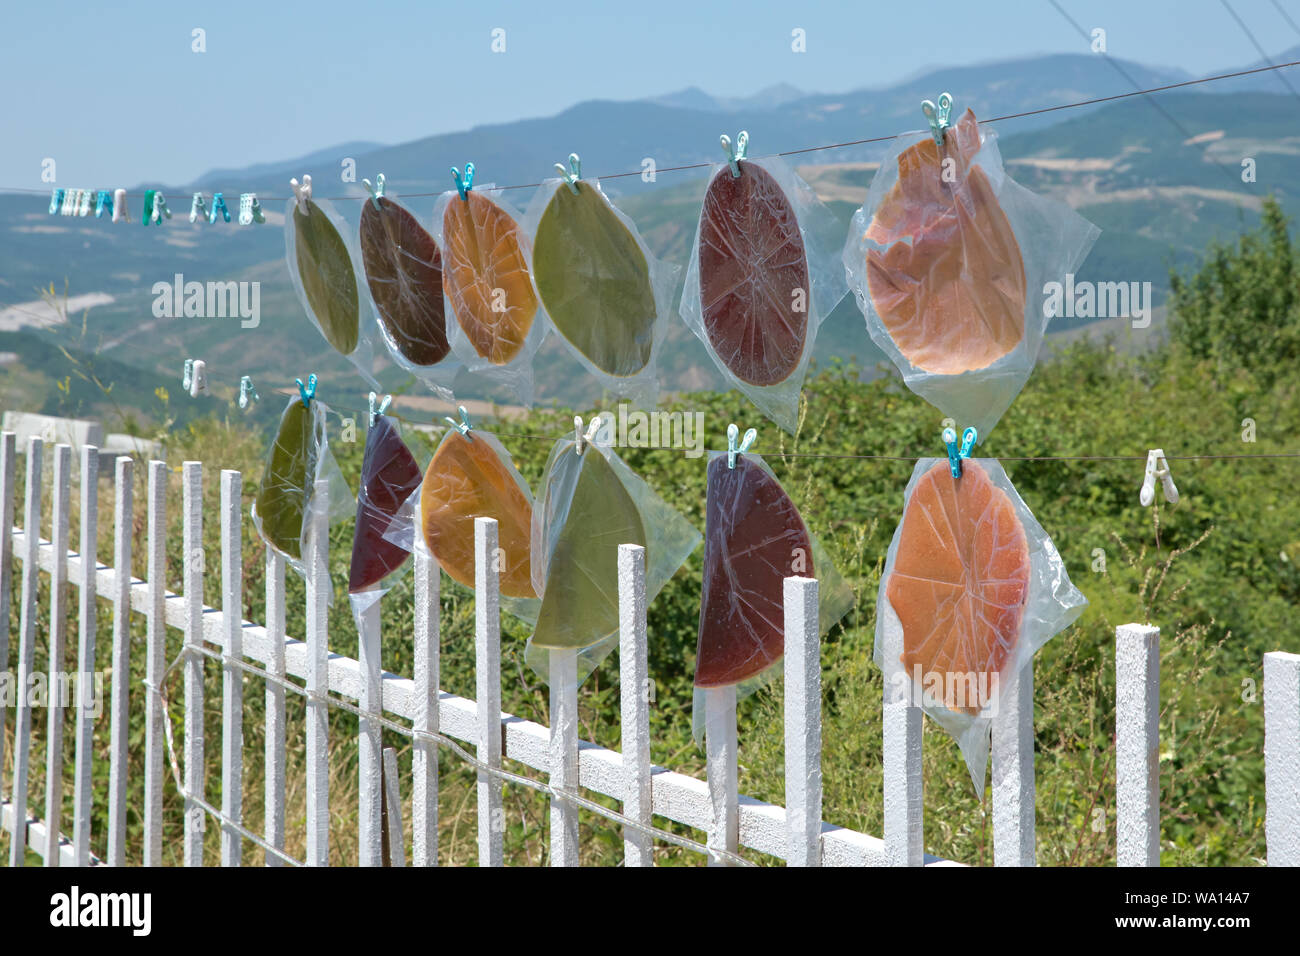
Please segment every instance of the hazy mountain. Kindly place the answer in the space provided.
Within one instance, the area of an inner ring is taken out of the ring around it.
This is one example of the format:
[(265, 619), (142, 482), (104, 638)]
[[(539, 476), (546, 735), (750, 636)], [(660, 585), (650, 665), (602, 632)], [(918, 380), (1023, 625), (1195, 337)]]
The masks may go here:
[[(160, 229), (47, 215), (47, 197), (0, 194), (0, 307), (32, 301), (38, 288), (68, 278), (70, 294), (109, 294), (114, 303), (92, 309), (81, 351), (142, 369), (141, 378), (177, 386), (185, 357), (204, 357), (214, 381), (233, 389), (242, 373), (262, 385), (317, 370), (326, 386), (360, 394), (361, 381), (306, 320), (288, 281), (282, 227), (288, 176), (312, 172), (318, 196), (365, 196), (361, 186), (336, 179), (342, 157), (356, 158), (358, 177), (384, 171), (392, 194), (439, 192), (452, 187), (446, 167), (474, 160), (481, 182), (534, 183), (551, 175), (551, 164), (578, 150), (587, 176), (640, 169), (648, 156), (658, 168), (719, 159), (718, 133), (749, 129), (753, 155), (896, 133), (922, 126), (918, 103), (946, 89), (983, 119), (1129, 91), (1129, 81), (1101, 56), (1068, 54), (928, 72), (887, 89), (830, 95), (774, 87), (744, 101), (716, 99), (698, 90), (637, 102), (587, 101), (548, 118), (490, 125), (388, 146), (354, 141), (289, 160), (206, 174), (197, 189), (261, 193), (270, 222), (258, 227), (188, 223), (188, 186), (171, 198), (176, 217)], [(1235, 80), (1236, 93), (1219, 83), (997, 123), (1008, 172), (1025, 186), (1063, 199), (1105, 230), (1079, 277), (1150, 282), (1161, 297), (1170, 267), (1185, 267), (1213, 238), (1229, 238), (1254, 217), (1261, 197), (1273, 190), (1294, 215), (1300, 171), (1300, 140), (1292, 119), (1300, 105), (1269, 73)], [(659, 175), (653, 183), (632, 175), (603, 184), (636, 222), (657, 255), (683, 266), (689, 254), (704, 183), (703, 170)], [(257, 329), (241, 329), (235, 320), (155, 319), (151, 288), (180, 272), (187, 280), (260, 281), (262, 322)], [(790, 157), (846, 227), (887, 144), (872, 144)], [(723, 384), (684, 323), (674, 322), (662, 364), (666, 389), (682, 390)], [(539, 401), (585, 402), (594, 398), (591, 383), (552, 335), (537, 361)], [(853, 356), (870, 365), (880, 358), (851, 299), (846, 299), (821, 329), (816, 357)], [(1186, 75), (1121, 62), (1123, 70), (1142, 86), (1180, 82)], [(67, 339), (66, 328), (23, 332), (12, 347), (24, 362), (27, 336)], [(504, 396), (470, 380), (457, 385), (467, 397)], [(355, 230), (360, 204), (342, 201), (335, 205)], [(408, 206), (426, 220), (434, 199), (410, 196)], [(526, 207), (536, 190), (524, 187), (506, 194), (517, 206)], [(382, 378), (391, 387), (411, 387), (391, 366)], [(1241, 182), (1242, 161), (1255, 162), (1256, 183)], [(0, 370), (0, 388), (17, 373)]]

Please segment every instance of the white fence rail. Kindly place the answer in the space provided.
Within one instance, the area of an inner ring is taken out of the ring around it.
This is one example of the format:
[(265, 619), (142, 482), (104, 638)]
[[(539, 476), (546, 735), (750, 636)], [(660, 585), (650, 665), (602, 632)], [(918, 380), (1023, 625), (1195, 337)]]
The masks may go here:
[[(52, 527), (48, 538), (41, 532), (44, 445), (37, 437), (28, 440), (23, 526), (14, 527), (17, 449), (13, 433), (2, 434), (0, 453), (0, 674), (9, 674), (14, 558), (21, 569), (14, 741), (8, 797), (0, 774), (0, 822), (10, 835), (10, 864), (22, 865), (28, 847), (50, 865), (98, 864), (90, 854), (92, 701), (97, 595), (113, 602), (107, 864), (126, 862), (128, 720), (132, 705), (145, 708), (143, 861), (162, 862), (163, 798), (173, 742), (162, 695), (166, 627), (183, 632), (183, 734), (174, 784), (184, 799), (183, 862), (200, 865), (206, 819), (221, 827), (220, 863), (238, 866), (246, 839), (262, 849), (267, 866), (295, 862), (324, 866), (329, 860), (329, 710), (341, 708), (359, 715), (359, 860), (365, 864), (405, 861), (394, 755), (381, 749), (382, 728), (412, 737), (411, 862), (419, 867), (438, 863), (438, 747), (449, 747), (477, 769), (478, 862), (503, 864), (503, 785), (527, 785), (550, 794), (551, 863), (581, 863), (577, 824), (579, 808), (604, 814), (623, 829), (625, 865), (652, 865), (654, 841), (693, 843), (654, 827), (656, 817), (703, 831), (710, 864), (737, 863), (743, 847), (799, 865), (943, 865), (922, 851), (921, 711), (906, 700), (883, 700), (884, 839), (826, 823), (822, 818), (820, 649), (816, 581), (791, 577), (785, 585), (785, 808), (737, 794), (735, 691), (706, 693), (706, 781), (650, 764), (644, 551), (626, 544), (618, 552), (622, 753), (578, 739), (575, 659), (559, 652), (551, 657), (551, 728), (502, 712), (498, 573), (492, 569), (498, 529), (491, 519), (476, 520), (476, 702), (439, 690), (439, 568), (423, 554), (414, 559), (414, 675), (409, 678), (381, 670), (378, 610), (362, 620), (357, 661), (328, 652), (328, 528), (321, 508), (306, 538), (306, 633), (300, 641), (285, 633), (285, 561), (272, 553), (265, 562), (266, 623), (242, 621), (241, 475), (229, 470), (220, 475), (221, 608), (203, 605), (202, 464), (182, 465), (183, 592), (165, 589), (167, 466), (149, 462), (146, 507), (147, 581), (130, 576), (134, 516), (132, 459), (115, 461), (114, 565), (96, 561), (98, 451), (82, 449), (80, 550), (68, 551), (71, 449), (54, 446)], [(1121, 626), (1116, 643), (1117, 860), (1122, 865), (1159, 865), (1158, 721), (1160, 632), (1152, 626)], [(49, 668), (54, 679), (63, 662), (65, 587), (79, 587), (72, 839), (64, 837), (61, 807), (64, 700), (52, 694), (47, 716), (46, 795), (42, 819), (29, 812), (31, 706), (25, 691), (35, 662), (38, 575), (50, 575)], [(1270, 864), (1300, 865), (1300, 655), (1273, 653), (1265, 656), (1267, 831)], [(997, 865), (1034, 865), (1033, 679), (1028, 670), (1008, 694), (992, 735), (994, 860)], [(249, 672), (265, 680), (265, 807), (263, 833), (251, 832), (242, 818), (243, 678)], [(286, 856), (286, 692), (306, 696), (306, 859)], [(221, 803), (206, 799), (203, 672), (209, 657), (222, 667)], [(130, 614), (146, 616), (146, 681), (129, 687)], [(545, 782), (501, 770), (504, 757), (547, 776)], [(618, 814), (596, 805), (584, 791), (620, 801)], [(8, 713), (0, 708), (0, 766), (5, 763), (3, 725)]]

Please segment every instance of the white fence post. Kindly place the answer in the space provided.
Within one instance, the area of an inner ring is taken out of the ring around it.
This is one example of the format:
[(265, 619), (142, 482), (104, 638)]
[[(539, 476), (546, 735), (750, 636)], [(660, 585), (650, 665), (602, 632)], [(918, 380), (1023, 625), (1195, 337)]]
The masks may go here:
[(45, 867), (57, 867), (60, 863), (61, 816), (63, 797), (63, 742), (64, 690), (70, 686), (67, 679), (66, 654), (69, 519), (71, 474), (71, 445), (58, 443), (54, 450), (52, 525), (51, 603), (47, 695), (47, 733), (45, 807), (46, 843), (44, 861)]
[(160, 685), (165, 664), (166, 623), (164, 617), (166, 554), (166, 493), (169, 471), (165, 461), (149, 461), (147, 495), (147, 578), (144, 797), (144, 835), (143, 864), (150, 867), (162, 866), (163, 827), (164, 739), (164, 716)]
[(306, 735), (307, 769), (306, 811), (307, 819), (307, 864), (314, 866), (327, 866), (329, 846), (329, 796), (328, 669), (328, 598), (332, 588), (328, 566), (328, 481), (316, 480), (307, 518), (310, 524), (306, 538), (307, 592), (306, 624), (308, 701)]
[[(241, 524), (242, 478), (240, 471), (224, 469), (221, 473), (221, 529), (223, 633), (222, 712), (223, 733), (222, 754), (222, 813), (226, 820), (242, 825), (243, 673), (239, 666), (242, 660), (242, 529)], [(222, 866), (240, 866), (242, 858), (242, 837), (230, 827), (223, 826), (221, 833)]]
[[(93, 680), (96, 670), (98, 491), (99, 449), (93, 446), (82, 446), (81, 519), (79, 554), (82, 568), (79, 597), (79, 618), (74, 790), (73, 809), (73, 847), (77, 866), (88, 866), (90, 859), (90, 826), (93, 790), (92, 771), (97, 688)], [(8, 617), (0, 616), (7, 623)]]
[[(265, 809), (264, 838), (269, 845), (281, 851), (285, 848), (286, 689), (274, 680), (266, 680), (265, 685)], [(266, 631), (269, 650), (266, 670), (275, 678), (282, 679), (286, 676), (285, 644), (285, 559), (271, 547), (267, 547), (265, 568), (266, 610)], [(279, 867), (283, 865), (283, 859), (270, 852), (265, 852), (266, 866)]]
[(399, 867), (405, 866), (404, 834), (401, 813), (401, 804), (396, 751), (394, 748), (385, 748), (382, 753), (381, 785), (383, 793), (383, 805), (381, 829), (387, 843), (387, 847), (381, 847), (384, 865)]
[(111, 659), (110, 742), (110, 780), (108, 800), (108, 821), (107, 864), (114, 866), (125, 864), (125, 829), (129, 716), (131, 583), (133, 514), (133, 460), (126, 455), (116, 458), (113, 593), (113, 610), (114, 614)]
[(28, 787), (31, 720), (31, 701), (27, 692), (34, 667), (37, 591), (39, 580), (39, 554), (43, 468), (43, 441), (33, 436), (28, 443), (23, 536), (24, 551), (19, 636), (19, 665), (16, 683), (17, 703), (14, 736), (14, 767), (12, 781), (12, 808), (14, 825), (10, 845), (10, 867), (24, 866), (27, 846), (27, 791)]
[(1159, 778), (1158, 754), (1159, 734), (1159, 627), (1129, 623), (1116, 628), (1116, 738), (1117, 866), (1160, 866)]
[[(563, 792), (576, 791), (578, 775), (577, 650), (566, 649), (549, 651), (550, 727), (550, 784), (555, 790)], [(577, 806), (553, 795), (550, 808), (551, 866), (577, 866), (579, 837)]]
[(380, 724), (375, 719), (382, 711), (382, 674), (380, 654), (380, 598), (376, 595), (362, 595), (371, 602), (357, 614), (358, 634), (358, 654), (360, 677), (359, 709), (368, 716), (360, 716), (358, 738), (359, 799), (358, 835), (359, 847), (359, 866), (378, 867), (384, 865), (382, 850), (382, 745)]
[[(650, 753), (649, 707), (652, 685), (648, 676), (648, 649), (646, 615), (645, 547), (633, 544), (619, 545), (618, 559), (620, 646), (619, 657), (621, 725), (624, 801), (622, 814), (648, 828), (652, 821), (652, 783)], [(624, 828), (625, 867), (653, 866), (653, 843), (650, 834)]]
[[(440, 568), (425, 548), (416, 546), (414, 557), (414, 595), (415, 605), (414, 628), (414, 730), (439, 734), (440, 630), (439, 610)], [(412, 783), (413, 865), (419, 867), (438, 865), (438, 748), (435, 742), (417, 737), (412, 743)]]
[(1270, 652), (1264, 655), (1263, 676), (1263, 696), (1265, 711), (1265, 746), (1266, 854), (1268, 866), (1300, 866), (1300, 653)]
[[(0, 673), (9, 673), (9, 638), (11, 626), (12, 536), (14, 518), (16, 439), (15, 433), (7, 431), (0, 434)], [(6, 707), (0, 707), (0, 803), (5, 799), (4, 779)]]
[(706, 775), (711, 807), (711, 823), (707, 834), (708, 866), (730, 865), (720, 853), (736, 853), (739, 845), (738, 772), (736, 710), (737, 693), (735, 685), (703, 689), (705, 716)]
[(822, 766), (820, 637), (818, 610), (818, 581), (802, 577), (789, 577), (784, 580), (784, 705), (787, 859), (789, 866), (819, 866), (822, 800)]
[[(911, 700), (911, 686), (891, 686), (887, 680), (883, 690), (882, 718), (883, 808), (883, 836), (887, 858), (892, 866), (922, 866), (924, 861), (923, 831), (922, 709)], [(885, 657), (890, 660), (898, 660), (902, 650), (900, 632), (886, 638)]]
[(199, 652), (204, 643), (202, 628), (204, 561), (202, 525), (202, 462), (188, 460), (182, 464), (183, 516), (183, 561), (184, 641), (188, 654), (184, 666), (184, 785), (189, 796), (185, 802), (183, 849), (185, 866), (202, 866), (206, 813), (193, 799), (205, 799), (204, 658)]
[(999, 709), (992, 722), (992, 785), (994, 862), (996, 866), (1034, 866), (1036, 861), (1034, 741), (1033, 659), (1002, 689), (998, 702)]
[[(476, 648), (476, 694), (479, 719), (477, 758), (491, 768), (500, 768), (502, 754), (499, 601), (499, 575), (494, 558), (498, 543), (498, 528), (496, 519), (477, 517), (475, 522), (476, 569), (475, 576)], [(477, 773), (479, 866), (503, 866), (504, 815), (501, 779), (480, 769)]]

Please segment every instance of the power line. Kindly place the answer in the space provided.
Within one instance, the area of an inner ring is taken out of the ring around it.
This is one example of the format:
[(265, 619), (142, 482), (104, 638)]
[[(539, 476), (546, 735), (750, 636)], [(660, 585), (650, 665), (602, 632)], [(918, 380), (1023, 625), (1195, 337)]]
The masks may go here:
[[(1225, 80), (1300, 66), (1300, 60), (1286, 62), (1172, 83), (1133, 91), (1085, 99), (1057, 105), (996, 116), (979, 122), (984, 125), (1082, 107), (1112, 102), (1139, 96), (1147, 97), (1154, 94)], [(807, 147), (768, 154), (768, 157), (786, 157), (816, 152), (891, 141), (904, 134), (893, 134), (884, 136)], [(656, 169), (656, 173), (662, 173), (711, 168), (718, 164), (711, 162), (700, 162)], [(643, 175), (643, 169), (587, 177), (589, 182)], [(1175, 118), (1152, 100), (1152, 104), (1186, 139), (1192, 136)], [(51, 190), (25, 187), (0, 187), (0, 192), (47, 195)], [(492, 187), (495, 192), (540, 187), (543, 181)], [(368, 197), (350, 194), (344, 195), (313, 197), (334, 201), (361, 200)], [(404, 193), (401, 198), (425, 198), (440, 196), (443, 192)], [(1138, 85), (1118, 62), (1104, 56), (1132, 85)], [(286, 195), (257, 194), (259, 201), (277, 201), (292, 198)], [(1076, 29), (1083, 32), (1081, 27), (1053, 0), (1049, 0)], [(191, 191), (190, 187), (175, 187), (180, 194)], [(127, 193), (128, 198), (139, 197), (142, 193)]]
[[(1221, 4), (1230, 15), (1237, 23), (1260, 55), (1261, 60), (1266, 64), (1272, 64), (1270, 59), (1250, 29), (1229, 3), (1228, 0), (1221, 0)], [(1278, 77), (1293, 97), (1300, 101), (1300, 96), (1283, 73), (1277, 73)]]

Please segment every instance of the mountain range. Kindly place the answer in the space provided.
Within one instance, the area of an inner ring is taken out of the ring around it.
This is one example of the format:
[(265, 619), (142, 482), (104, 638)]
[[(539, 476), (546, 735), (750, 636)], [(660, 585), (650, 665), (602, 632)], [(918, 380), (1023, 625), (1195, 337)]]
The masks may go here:
[[(209, 172), (190, 185), (138, 184), (166, 192), (175, 217), (162, 228), (114, 226), (102, 221), (48, 216), (48, 197), (0, 193), (0, 310), (30, 303), (52, 282), (74, 294), (113, 298), (91, 310), (85, 323), (25, 328), (21, 319), (0, 325), (0, 349), (18, 357), (0, 368), (0, 401), (12, 408), (21, 382), (23, 408), (52, 410), (72, 392), (93, 408), (99, 397), (85, 382), (60, 390), (48, 347), (55, 342), (86, 363), (111, 361), (115, 376), (138, 369), (129, 391), (155, 380), (178, 392), (184, 359), (205, 358), (217, 394), (232, 395), (243, 373), (269, 389), (315, 370), (328, 388), (360, 396), (365, 386), (306, 319), (288, 281), (282, 227), (290, 176), (312, 173), (317, 196), (365, 198), (360, 182), (345, 182), (342, 173), (354, 166), (357, 180), (383, 172), (393, 195), (427, 221), (436, 193), (452, 187), (447, 167), (473, 160), (480, 183), (530, 184), (551, 176), (550, 167), (576, 149), (582, 155), (584, 177), (642, 170), (648, 158), (661, 173), (607, 179), (601, 184), (635, 222), (655, 255), (684, 267), (693, 240), (707, 169), (669, 172), (670, 167), (722, 160), (717, 135), (748, 129), (752, 156), (881, 137), (922, 127), (919, 102), (951, 89), (958, 111), (970, 106), (981, 119), (1022, 114), (995, 124), (1007, 173), (1030, 189), (1060, 198), (1104, 230), (1078, 279), (1149, 282), (1158, 301), (1167, 290), (1169, 269), (1186, 269), (1212, 240), (1228, 241), (1253, 221), (1263, 197), (1271, 192), (1294, 214), (1300, 170), (1300, 136), (1292, 135), (1300, 102), (1271, 72), (1053, 112), (1034, 111), (1188, 80), (1188, 74), (1092, 55), (1057, 55), (929, 71), (884, 89), (818, 95), (776, 85), (743, 99), (723, 99), (694, 88), (635, 102), (585, 101), (550, 117), (487, 125), (395, 145), (350, 141), (289, 159)], [(242, 330), (236, 320), (154, 319), (151, 287), (180, 273), (188, 280), (260, 281), (262, 323)], [(890, 143), (875, 142), (806, 152), (788, 157), (846, 229)], [(553, 335), (537, 356), (537, 401), (586, 406), (600, 395)], [(725, 386), (700, 345), (679, 320), (666, 341), (660, 380), (666, 392)], [(814, 358), (821, 364), (836, 356), (870, 368), (881, 359), (850, 296), (822, 325)], [(189, 224), (189, 194), (222, 190), (233, 208), (239, 192), (264, 195), (268, 224), (256, 226)], [(457, 395), (510, 401), (509, 395), (466, 376), (457, 383)], [(410, 378), (381, 362), (378, 373), (386, 388), (411, 391)], [(355, 230), (360, 203), (338, 201), (337, 208)], [(517, 207), (526, 207), (535, 190), (521, 187), (505, 194)], [(1300, 59), (1299, 47), (1280, 56), (1278, 62)], [(1085, 320), (1053, 325), (1064, 333)], [(1242, 181), (1247, 159), (1256, 179)]]

